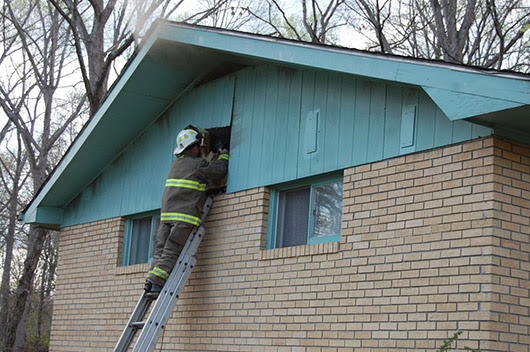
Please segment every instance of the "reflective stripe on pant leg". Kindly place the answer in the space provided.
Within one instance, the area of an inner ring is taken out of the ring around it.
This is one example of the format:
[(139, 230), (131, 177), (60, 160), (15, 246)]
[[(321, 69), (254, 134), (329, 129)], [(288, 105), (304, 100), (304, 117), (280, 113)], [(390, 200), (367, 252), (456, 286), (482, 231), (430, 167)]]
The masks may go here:
[(154, 272), (154, 268), (158, 267), (160, 258), (162, 256), (167, 239), (169, 236), (171, 229), (174, 224), (161, 222), (158, 228), (155, 239), (155, 250), (153, 256), (153, 261), (151, 265), (150, 269), (147, 275), (146, 281), (161, 286), (163, 286), (165, 282), (165, 279)]
[(159, 277), (165, 280), (167, 280), (169, 276), (169, 273), (168, 273), (164, 270), (158, 267), (154, 267), (148, 274), (151, 274)]
[(201, 219), (195, 216), (187, 214), (182, 213), (178, 213), (169, 212), (165, 213), (161, 213), (161, 221), (179, 221), (188, 223), (199, 227), (202, 221)]

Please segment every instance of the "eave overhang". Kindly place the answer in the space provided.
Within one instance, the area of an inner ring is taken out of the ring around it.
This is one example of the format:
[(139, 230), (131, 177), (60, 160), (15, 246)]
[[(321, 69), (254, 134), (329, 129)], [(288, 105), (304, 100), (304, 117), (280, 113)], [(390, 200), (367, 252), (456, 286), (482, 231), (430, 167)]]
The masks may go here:
[(528, 76), (495, 71), (491, 72), (462, 66), (441, 63), (286, 40), (225, 30), (159, 21), (119, 77), (100, 108), (86, 125), (46, 182), (22, 214), (23, 222), (58, 228), (62, 217), (62, 209), (102, 172), (135, 138), (170, 107), (187, 90), (207, 79), (229, 73), (241, 67), (269, 63), (292, 67), (325, 70), (362, 77), (421, 87), (451, 120), (470, 119), (482, 124), (517, 130), (526, 136), (530, 135), (528, 107), (530, 103), (530, 80)]

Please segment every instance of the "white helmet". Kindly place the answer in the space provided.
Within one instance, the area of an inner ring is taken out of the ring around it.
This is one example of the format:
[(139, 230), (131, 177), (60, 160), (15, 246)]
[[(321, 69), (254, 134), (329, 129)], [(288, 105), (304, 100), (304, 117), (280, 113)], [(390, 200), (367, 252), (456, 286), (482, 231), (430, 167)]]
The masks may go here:
[(174, 151), (175, 156), (176, 155), (181, 154), (185, 149), (195, 143), (199, 142), (200, 138), (200, 135), (195, 131), (191, 129), (185, 129), (181, 131), (180, 131), (176, 138), (177, 146)]

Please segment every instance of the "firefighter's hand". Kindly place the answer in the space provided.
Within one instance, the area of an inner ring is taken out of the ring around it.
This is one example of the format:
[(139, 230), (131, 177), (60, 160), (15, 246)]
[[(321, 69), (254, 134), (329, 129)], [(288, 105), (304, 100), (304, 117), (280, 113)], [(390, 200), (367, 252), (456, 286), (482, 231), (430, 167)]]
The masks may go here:
[(229, 154), (229, 151), (225, 148), (221, 149), (219, 149), (220, 154)]

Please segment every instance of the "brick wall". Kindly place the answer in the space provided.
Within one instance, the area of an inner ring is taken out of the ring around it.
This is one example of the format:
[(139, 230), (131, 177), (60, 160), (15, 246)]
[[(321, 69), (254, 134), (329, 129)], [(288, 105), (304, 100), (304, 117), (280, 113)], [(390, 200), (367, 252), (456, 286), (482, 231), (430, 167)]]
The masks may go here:
[(526, 146), (519, 145), (500, 140), (494, 140), (494, 192), (492, 239), (492, 265), (491, 269), (492, 277), (490, 289), (492, 298), (492, 302), (489, 307), (493, 320), (491, 327), (494, 332), (493, 336), (496, 342), (489, 344), (493, 348), (504, 351), (530, 351), (530, 345), (530, 243), (530, 149)]
[(461, 349), (468, 347), (485, 351), (528, 351), (530, 344), (527, 336), (530, 323), (528, 316), (529, 260), (530, 180), (528, 150), (498, 139), (488, 138), (354, 168), (345, 172), (345, 229), (341, 248), (358, 268), (358, 272), (350, 278), (357, 283), (355, 306), (356, 318), (368, 322), (358, 325), (362, 347), (365, 342), (381, 349), (385, 347), (434, 350), (442, 340), (457, 330), (464, 331), (457, 345)]
[[(199, 261), (161, 340), (163, 351), (267, 351), (290, 352), (395, 351), (435, 351), (444, 340), (458, 331), (463, 331), (457, 343), (458, 350), (468, 347), (485, 351), (528, 351), (530, 347), (529, 331), (530, 179), (530, 148), (500, 139), (487, 138), (348, 169), (344, 172), (343, 228), (341, 242), (270, 250), (265, 250), (269, 196), (267, 187), (218, 196), (207, 222), (207, 233), (199, 251)], [(52, 335), (51, 351), (111, 351), (141, 291), (147, 265), (118, 267), (124, 227), (122, 218), (63, 229)]]
[[(95, 222), (90, 224), (80, 225), (62, 229), (60, 236), (59, 253), (59, 261), (57, 271), (56, 291), (54, 295), (54, 307), (51, 336), (50, 351), (96, 351), (111, 346), (115, 338), (115, 334), (109, 330), (108, 325), (113, 326), (115, 320), (127, 312), (121, 306), (131, 306), (128, 301), (132, 301), (133, 297), (129, 293), (121, 291), (118, 285), (138, 281), (131, 277), (116, 283), (115, 271), (119, 261), (119, 254), (123, 239), (124, 223), (120, 218)], [(118, 295), (126, 293), (123, 298)]]

